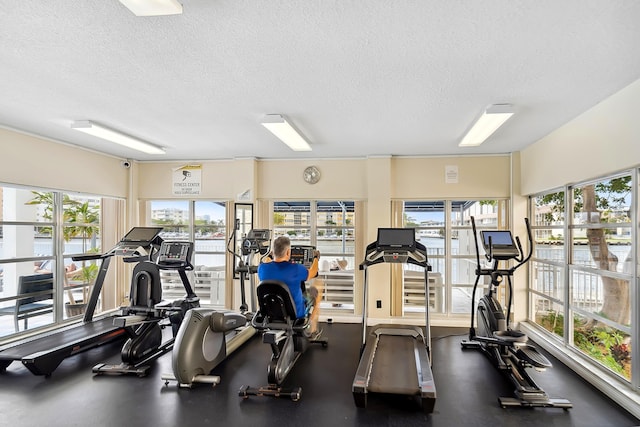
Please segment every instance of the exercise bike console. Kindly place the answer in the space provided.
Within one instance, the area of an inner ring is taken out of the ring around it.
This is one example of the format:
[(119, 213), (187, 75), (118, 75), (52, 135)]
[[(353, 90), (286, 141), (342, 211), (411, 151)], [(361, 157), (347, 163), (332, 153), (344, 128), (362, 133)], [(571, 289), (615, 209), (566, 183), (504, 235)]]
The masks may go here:
[(313, 262), (314, 256), (314, 252), (316, 248), (313, 246), (295, 245), (297, 246), (291, 246), (291, 254), (290, 261), (294, 263), (303, 264), (307, 268), (309, 268)]
[(191, 260), (193, 251), (193, 243), (184, 241), (165, 241), (161, 246), (157, 262), (161, 268), (165, 266), (176, 268), (177, 267), (192, 267), (190, 260)]

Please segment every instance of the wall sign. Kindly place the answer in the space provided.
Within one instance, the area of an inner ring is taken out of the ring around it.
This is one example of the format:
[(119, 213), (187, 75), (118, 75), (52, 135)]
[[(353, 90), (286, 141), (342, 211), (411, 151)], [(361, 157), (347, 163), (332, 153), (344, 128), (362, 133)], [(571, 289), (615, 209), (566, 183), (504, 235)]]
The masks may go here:
[(445, 183), (448, 184), (457, 184), (458, 182), (458, 166), (456, 165), (447, 165), (449, 166), (445, 166)]
[(174, 169), (172, 177), (173, 195), (179, 196), (194, 195), (200, 195), (202, 188), (202, 178), (201, 173), (202, 169), (202, 165), (187, 165)]

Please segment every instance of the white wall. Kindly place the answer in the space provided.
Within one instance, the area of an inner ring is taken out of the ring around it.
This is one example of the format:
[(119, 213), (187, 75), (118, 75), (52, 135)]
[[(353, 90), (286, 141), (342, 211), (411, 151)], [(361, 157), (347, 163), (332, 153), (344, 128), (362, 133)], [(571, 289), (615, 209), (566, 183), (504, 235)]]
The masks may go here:
[(115, 197), (127, 197), (129, 169), (121, 167), (121, 159), (96, 153), (6, 129), (0, 127), (0, 183), (15, 184)]
[[(172, 198), (172, 170), (190, 163), (202, 165), (202, 194), (197, 198), (209, 198), (234, 201), (239, 193), (249, 189), (254, 199), (331, 200), (341, 199), (365, 200), (385, 192), (384, 199), (432, 199), (458, 197), (464, 198), (483, 197), (510, 197), (510, 155), (492, 156), (396, 158), (391, 156), (360, 159), (268, 160), (239, 159), (235, 160), (175, 162), (144, 162), (138, 164), (138, 196), (142, 199), (161, 199)], [(311, 185), (303, 181), (303, 170), (310, 165), (316, 165), (321, 170), (321, 179), (317, 184)], [(458, 166), (458, 182), (450, 184), (445, 183), (445, 166)]]
[[(511, 189), (510, 166), (510, 155), (497, 155), (493, 156), (428, 157), (393, 158), (393, 166), (392, 197), (396, 199), (422, 199), (492, 197), (509, 197)], [(445, 170), (446, 166), (456, 166), (458, 171), (457, 183), (447, 183), (445, 179)]]
[(537, 142), (522, 151), (522, 167), (521, 171), (522, 193), (528, 195), (556, 188), (568, 184), (601, 176), (640, 164), (640, 122), (638, 113), (640, 109), (640, 80), (638, 80)]

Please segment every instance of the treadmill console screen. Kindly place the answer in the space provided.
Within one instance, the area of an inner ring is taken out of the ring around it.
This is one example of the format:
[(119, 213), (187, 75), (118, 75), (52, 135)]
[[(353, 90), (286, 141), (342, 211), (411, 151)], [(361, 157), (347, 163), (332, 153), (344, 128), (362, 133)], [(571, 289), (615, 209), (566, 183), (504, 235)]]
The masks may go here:
[(414, 251), (416, 247), (415, 232), (415, 228), (378, 228), (377, 243), (377, 247), (379, 251), (397, 250)]
[(291, 246), (291, 254), (290, 261), (295, 263), (302, 264), (306, 267), (309, 268), (313, 262), (314, 254), (315, 247), (311, 246)]
[(128, 243), (132, 243), (145, 242), (148, 244), (162, 231), (163, 227), (134, 227), (122, 238), (121, 242)]

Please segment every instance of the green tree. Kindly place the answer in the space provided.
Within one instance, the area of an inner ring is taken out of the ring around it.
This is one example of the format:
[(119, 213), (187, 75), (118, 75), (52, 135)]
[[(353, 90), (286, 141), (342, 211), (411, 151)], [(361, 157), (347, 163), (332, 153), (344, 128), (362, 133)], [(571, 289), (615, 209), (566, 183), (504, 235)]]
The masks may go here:
[[(625, 176), (594, 184), (590, 184), (573, 190), (573, 213), (584, 212), (586, 223), (592, 225), (602, 223), (622, 221), (628, 222), (628, 211), (626, 217), (612, 216), (612, 212), (621, 212), (628, 207), (628, 200), (631, 193), (631, 176)], [(627, 325), (630, 321), (630, 309), (629, 286), (628, 280), (602, 276), (603, 288), (603, 305), (601, 313), (604, 317), (619, 323)], [(619, 261), (616, 255), (610, 251), (603, 228), (591, 227), (586, 230), (587, 240), (590, 256), (599, 269), (610, 271), (617, 271)], [(543, 196), (536, 204), (552, 207), (549, 212), (545, 213), (544, 221), (548, 223), (562, 221), (565, 216), (565, 208), (564, 191)]]
[(63, 226), (66, 242), (72, 238), (81, 238), (83, 253), (96, 249), (87, 247), (87, 243), (94, 237), (98, 235), (99, 231), (99, 213), (98, 209), (87, 202), (81, 203), (77, 202), (65, 209), (63, 215), (65, 224), (71, 224)]
[(407, 213), (404, 213), (404, 226), (410, 228), (415, 228), (419, 226), (419, 224), (417, 223), (415, 218), (411, 217), (409, 217)]
[(279, 226), (284, 225), (285, 223), (285, 215), (281, 213), (274, 212), (273, 217), (274, 221), (274, 225)]
[[(99, 224), (99, 210), (95, 206), (91, 206), (88, 202), (80, 202), (72, 199), (66, 194), (63, 195), (63, 239), (67, 242), (74, 238), (82, 238), (82, 249), (83, 253), (98, 249), (96, 248), (87, 246), (100, 231)], [(49, 221), (53, 221), (54, 196), (52, 192), (39, 192), (33, 191), (34, 196), (32, 200), (25, 203), (29, 205), (43, 205), (43, 219)], [(88, 264), (84, 260), (81, 268), (76, 275), (88, 284), (97, 276), (98, 268), (95, 264)], [(40, 232), (51, 234), (51, 227), (41, 227)], [(69, 290), (68, 294), (71, 302), (75, 302), (73, 296)]]
[[(623, 207), (627, 196), (630, 192), (630, 177), (612, 179), (608, 183), (593, 185), (588, 185), (582, 188), (581, 199), (577, 198), (576, 202), (582, 202), (587, 224), (593, 224), (612, 221), (611, 216), (606, 214), (612, 209)], [(626, 325), (630, 322), (629, 280), (602, 276), (603, 288), (603, 300), (602, 315), (611, 320)], [(603, 270), (617, 271), (619, 261), (617, 256), (610, 250), (605, 235), (605, 230), (601, 228), (588, 228), (586, 232), (590, 254), (597, 267)]]

